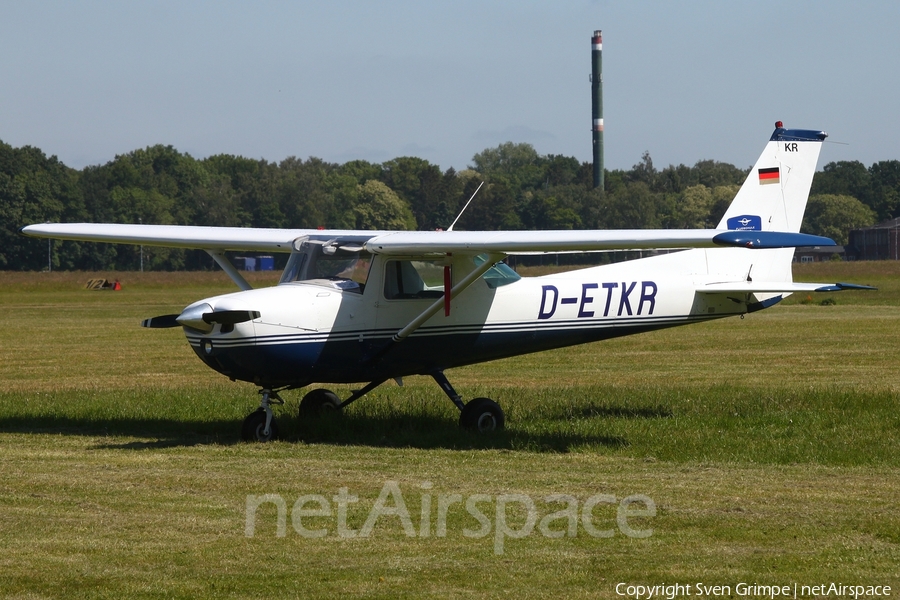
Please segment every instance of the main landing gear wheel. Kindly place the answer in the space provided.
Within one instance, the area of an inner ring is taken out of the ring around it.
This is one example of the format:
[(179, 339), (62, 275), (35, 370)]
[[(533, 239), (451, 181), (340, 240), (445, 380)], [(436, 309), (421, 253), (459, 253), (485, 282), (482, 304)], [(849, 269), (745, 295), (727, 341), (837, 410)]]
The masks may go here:
[(442, 371), (435, 371), (430, 374), (436, 382), (461, 412), (459, 423), (461, 428), (481, 433), (488, 433), (504, 429), (505, 424), (505, 416), (500, 406), (490, 398), (475, 398), (466, 404), (454, 389)]
[(331, 391), (324, 389), (314, 389), (305, 395), (301, 401), (299, 407), (299, 418), (315, 418), (330, 415), (335, 415), (340, 413), (341, 409), (341, 401), (339, 397)]
[(505, 416), (500, 406), (495, 402), (488, 398), (476, 398), (466, 403), (460, 414), (460, 427), (481, 433), (502, 430), (505, 424)]
[(244, 441), (267, 442), (277, 439), (278, 435), (278, 429), (275, 420), (271, 419), (268, 432), (266, 432), (266, 427), (267, 413), (265, 409), (259, 408), (244, 420), (242, 428), (242, 438)]

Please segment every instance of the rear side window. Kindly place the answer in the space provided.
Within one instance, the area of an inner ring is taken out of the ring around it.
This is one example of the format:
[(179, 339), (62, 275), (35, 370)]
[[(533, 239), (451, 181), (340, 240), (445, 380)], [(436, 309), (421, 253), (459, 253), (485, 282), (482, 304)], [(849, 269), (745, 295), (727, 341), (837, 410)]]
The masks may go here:
[[(482, 277), (491, 289), (495, 289), (518, 281), (522, 278), (515, 271), (503, 262), (496, 262)], [(481, 266), (488, 258), (486, 254), (481, 254), (474, 257), (474, 262), (476, 266)]]

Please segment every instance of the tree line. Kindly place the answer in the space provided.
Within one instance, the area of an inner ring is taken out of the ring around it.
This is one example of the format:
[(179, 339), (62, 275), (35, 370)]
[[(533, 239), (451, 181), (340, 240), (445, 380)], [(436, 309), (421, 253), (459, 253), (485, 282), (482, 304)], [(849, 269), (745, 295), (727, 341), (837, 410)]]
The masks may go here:
[[(222, 154), (198, 160), (169, 146), (157, 145), (118, 156), (106, 164), (76, 170), (30, 146), (15, 148), (0, 141), (0, 270), (40, 270), (48, 268), (48, 242), (18, 236), (20, 226), (43, 222), (96, 222), (260, 227), (430, 230), (448, 227), (482, 181), (486, 183), (454, 228), (462, 230), (670, 228), (714, 228), (750, 170), (713, 160), (656, 169), (648, 152), (631, 169), (606, 171), (604, 191), (593, 189), (591, 164), (561, 155), (541, 155), (529, 144), (507, 142), (476, 154), (466, 170), (444, 170), (418, 157), (399, 157), (380, 164), (359, 160), (336, 165), (311, 156), (305, 160), (293, 157), (276, 162)], [(828, 163), (815, 177), (803, 230), (845, 242), (849, 229), (900, 216), (900, 161), (890, 160), (867, 167), (856, 161)], [(49, 266), (55, 270), (136, 270), (142, 260), (137, 246), (51, 241)], [(144, 268), (153, 270), (208, 269), (214, 263), (201, 251), (154, 248), (143, 252)]]

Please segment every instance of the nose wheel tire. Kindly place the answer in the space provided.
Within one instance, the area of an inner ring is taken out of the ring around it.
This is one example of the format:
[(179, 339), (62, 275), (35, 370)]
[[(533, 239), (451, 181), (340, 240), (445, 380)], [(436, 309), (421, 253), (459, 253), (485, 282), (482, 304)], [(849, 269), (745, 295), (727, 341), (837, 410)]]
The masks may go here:
[(301, 401), (299, 407), (299, 416), (301, 419), (306, 418), (316, 418), (328, 415), (340, 414), (341, 408), (341, 401), (339, 397), (331, 391), (324, 389), (314, 389), (305, 395)]
[(487, 398), (476, 398), (466, 403), (460, 415), (460, 426), (464, 429), (470, 430), (481, 433), (502, 430), (505, 424), (505, 416), (500, 406), (495, 402)]
[(259, 442), (263, 443), (275, 440), (278, 436), (278, 428), (274, 419), (270, 420), (268, 433), (265, 432), (267, 415), (265, 410), (261, 408), (247, 416), (243, 423), (242, 430), (242, 440), (250, 442)]

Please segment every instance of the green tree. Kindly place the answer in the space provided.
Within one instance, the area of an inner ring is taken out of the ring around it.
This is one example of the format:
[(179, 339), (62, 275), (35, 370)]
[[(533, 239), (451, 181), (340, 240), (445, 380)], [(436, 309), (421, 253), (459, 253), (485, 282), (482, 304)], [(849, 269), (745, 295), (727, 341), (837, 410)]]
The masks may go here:
[(342, 186), (355, 188), (358, 184), (353, 176), (344, 173), (337, 165), (312, 157), (305, 161), (292, 156), (281, 162), (278, 167), (280, 177), (276, 192), (278, 205), (285, 218), (285, 226), (295, 228), (335, 227), (339, 223), (343, 225), (349, 224), (342, 213), (336, 206), (336, 195), (332, 187), (336, 181), (340, 181)]
[[(333, 166), (339, 174), (353, 177), (359, 185), (371, 180), (381, 179), (383, 169), (382, 165), (362, 160), (353, 160), (338, 166)], [(320, 159), (310, 158), (309, 162), (319, 161)]]
[(721, 186), (740, 186), (744, 181), (749, 173), (749, 169), (745, 170), (740, 169), (730, 164), (712, 160), (701, 160), (696, 163), (692, 169), (692, 172), (696, 173), (696, 183), (704, 185), (712, 189)]
[(867, 204), (875, 211), (879, 222), (900, 216), (900, 161), (896, 160), (875, 162), (869, 169), (870, 180), (871, 198)]
[(593, 188), (587, 188), (577, 182), (567, 185), (558, 185), (527, 193), (519, 210), (523, 226), (528, 229), (582, 229), (588, 227), (593, 217), (590, 209), (594, 200), (592, 193)]
[[(475, 198), (459, 219), (455, 229), (476, 231), (481, 230), (513, 230), (522, 229), (523, 225), (519, 215), (516, 197), (512, 185), (506, 180), (502, 178), (498, 180), (488, 180), (478, 193)], [(473, 177), (466, 182), (463, 194), (460, 198), (460, 211), (478, 187), (479, 179)]]
[(658, 172), (654, 165), (651, 157), (649, 151), (645, 151), (642, 155), (641, 162), (633, 166), (627, 177), (628, 182), (640, 182), (645, 184), (650, 192), (655, 188)]
[(231, 180), (226, 174), (208, 174), (205, 184), (194, 189), (191, 202), (193, 215), (192, 224), (207, 226), (240, 226), (249, 220), (243, 211), (236, 194), (231, 184)]
[(408, 203), (415, 216), (418, 228), (428, 230), (438, 227), (440, 223), (435, 221), (435, 216), (442, 201), (446, 201), (445, 181), (439, 168), (425, 160), (413, 157), (400, 157), (383, 163), (382, 167), (381, 180), (401, 198)]
[(494, 148), (485, 150), (475, 155), (472, 160), (472, 168), (483, 175), (488, 181), (495, 182), (504, 181), (513, 196), (519, 196), (522, 188), (537, 188), (545, 183), (545, 171), (544, 164), (546, 160), (540, 157), (532, 145), (525, 143), (506, 142)]
[[(578, 184), (585, 185), (585, 181), (581, 180), (582, 170), (582, 165), (576, 158), (559, 155), (550, 155), (546, 157), (546, 163), (544, 169), (546, 185), (551, 186), (558, 186), (574, 184)], [(587, 185), (592, 185), (592, 179)]]
[(869, 171), (860, 161), (841, 161), (826, 164), (823, 169), (815, 174), (811, 189), (811, 195), (819, 195), (826, 194), (851, 196), (871, 206), (870, 202), (871, 190)]
[(369, 230), (406, 230), (415, 229), (415, 219), (407, 203), (385, 184), (380, 181), (370, 180), (358, 186), (358, 199), (353, 209), (356, 219), (355, 228)]
[(676, 196), (675, 211), (675, 217), (669, 226), (673, 228), (688, 229), (701, 229), (709, 227), (710, 213), (714, 203), (712, 191), (706, 185), (698, 184), (687, 188)]
[[(18, 235), (18, 229), (26, 224), (73, 219), (83, 220), (83, 203), (77, 187), (77, 172), (64, 166), (55, 156), (49, 158), (37, 148), (27, 147), (16, 149), (0, 141), (0, 268), (22, 270), (44, 269), (48, 264), (47, 241), (25, 239)], [(51, 244), (53, 261), (52, 268), (72, 268), (81, 245), (53, 241)]]
[(713, 203), (708, 221), (710, 227), (716, 227), (721, 220), (730, 205), (740, 189), (740, 184), (734, 184), (732, 185), (720, 185), (713, 188)]
[(600, 216), (602, 227), (609, 229), (630, 229), (659, 228), (660, 224), (658, 205), (661, 195), (652, 193), (648, 185), (642, 181), (628, 184), (613, 193), (607, 193), (601, 204), (601, 212)]
[(821, 194), (810, 196), (801, 228), (803, 232), (833, 238), (838, 244), (843, 245), (847, 243), (850, 230), (871, 225), (875, 222), (876, 215), (874, 211), (852, 196), (844, 195)]

